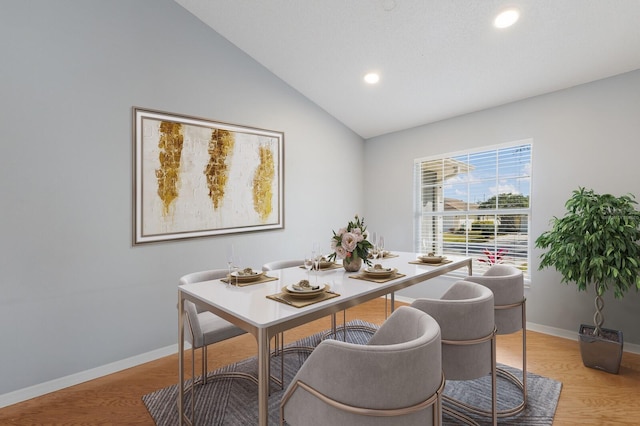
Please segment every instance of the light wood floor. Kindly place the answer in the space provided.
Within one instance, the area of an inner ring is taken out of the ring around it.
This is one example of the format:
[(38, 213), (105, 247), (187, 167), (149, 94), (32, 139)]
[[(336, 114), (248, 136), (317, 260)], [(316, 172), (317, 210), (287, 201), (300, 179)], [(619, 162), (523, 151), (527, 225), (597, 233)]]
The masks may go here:
[[(620, 373), (615, 375), (584, 367), (581, 361), (577, 342), (529, 331), (527, 335), (528, 371), (561, 381), (563, 386), (555, 418), (555, 425), (571, 425), (582, 424), (599, 425), (640, 424), (640, 355), (624, 353)], [(153, 421), (149, 415), (141, 399), (143, 395), (177, 382), (177, 354), (139, 366), (14, 405), (0, 409), (0, 425), (81, 424), (153, 425)], [(210, 348), (209, 368), (213, 369), (255, 355), (256, 347), (254, 338), (248, 334), (215, 345)], [(520, 359), (520, 333), (509, 336), (498, 336), (498, 362), (521, 368)], [(347, 311), (347, 320), (358, 318), (378, 324), (385, 320), (384, 299), (378, 299)], [(330, 327), (329, 319), (322, 319), (287, 332), (286, 341), (291, 341)]]

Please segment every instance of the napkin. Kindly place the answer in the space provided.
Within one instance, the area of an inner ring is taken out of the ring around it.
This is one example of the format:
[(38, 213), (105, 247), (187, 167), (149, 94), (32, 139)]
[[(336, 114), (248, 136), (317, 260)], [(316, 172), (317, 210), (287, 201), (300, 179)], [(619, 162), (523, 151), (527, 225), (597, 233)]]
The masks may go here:
[(321, 287), (319, 285), (315, 286), (311, 286), (307, 280), (303, 280), (296, 284), (292, 284), (292, 288), (296, 290), (301, 291), (317, 290)]

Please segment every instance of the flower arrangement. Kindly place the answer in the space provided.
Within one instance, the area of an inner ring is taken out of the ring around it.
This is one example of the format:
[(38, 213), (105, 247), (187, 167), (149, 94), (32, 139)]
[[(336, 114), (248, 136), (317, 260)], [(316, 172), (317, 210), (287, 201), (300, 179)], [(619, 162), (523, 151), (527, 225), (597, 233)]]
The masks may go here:
[(333, 236), (331, 240), (331, 247), (334, 252), (328, 256), (329, 260), (335, 261), (336, 257), (344, 260), (348, 263), (357, 256), (361, 259), (368, 265), (372, 265), (368, 258), (369, 249), (374, 246), (367, 240), (368, 234), (363, 220), (356, 215), (354, 220), (349, 222), (346, 228), (341, 228), (337, 233), (333, 230)]
[(486, 264), (493, 265), (497, 264), (502, 263), (503, 259), (503, 255), (507, 253), (507, 250), (502, 248), (497, 250), (493, 253), (485, 248), (483, 252), (487, 259), (479, 258), (478, 261)]

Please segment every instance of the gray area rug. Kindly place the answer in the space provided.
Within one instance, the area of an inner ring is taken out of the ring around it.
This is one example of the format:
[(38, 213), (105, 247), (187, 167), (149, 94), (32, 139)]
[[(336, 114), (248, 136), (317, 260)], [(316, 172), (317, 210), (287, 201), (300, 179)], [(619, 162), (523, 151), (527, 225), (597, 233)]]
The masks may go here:
[[(237, 379), (220, 379), (209, 381), (206, 386), (196, 386), (195, 409), (195, 424), (200, 425), (257, 425), (257, 386), (249, 380)], [(500, 425), (552, 425), (562, 384), (555, 380), (528, 373), (527, 378), (529, 401), (527, 408), (519, 415), (498, 420)], [(143, 401), (156, 424), (160, 426), (178, 425), (177, 402), (177, 384), (143, 396)], [(460, 382), (448, 382), (445, 389), (445, 394), (483, 408), (490, 409), (491, 382), (488, 376), (479, 380)], [(520, 402), (520, 392), (515, 386), (503, 379), (498, 379), (498, 409), (516, 405)], [(305, 351), (286, 352), (285, 359), (285, 385), (289, 383), (308, 355)], [(278, 385), (272, 382), (269, 403), (269, 425), (279, 425), (279, 404), (283, 392)], [(215, 372), (241, 371), (257, 376), (257, 366), (255, 357), (221, 368)], [(347, 331), (347, 341), (364, 345), (372, 334), (355, 329)], [(322, 339), (325, 333), (319, 333), (300, 340), (293, 345), (315, 347)], [(272, 375), (280, 377), (281, 363), (279, 358), (272, 358)], [(445, 414), (443, 414), (444, 425), (456, 425), (461, 423)], [(470, 415), (482, 425), (491, 425), (491, 420)], [(190, 415), (191, 407), (190, 393), (185, 400), (186, 413)], [(348, 324), (369, 326), (375, 328), (375, 325), (356, 320)], [(505, 366), (500, 366), (506, 369), (521, 377), (521, 371)], [(342, 332), (337, 335), (342, 340)]]

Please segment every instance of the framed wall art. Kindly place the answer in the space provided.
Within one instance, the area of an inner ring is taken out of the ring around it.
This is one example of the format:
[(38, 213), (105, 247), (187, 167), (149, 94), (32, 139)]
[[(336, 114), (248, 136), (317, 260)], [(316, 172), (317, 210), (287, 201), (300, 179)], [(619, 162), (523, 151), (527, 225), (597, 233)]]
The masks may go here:
[(217, 122), (205, 119), (149, 110), (134, 108), (134, 205), (134, 244), (234, 233), (284, 228), (283, 177), (284, 133)]

